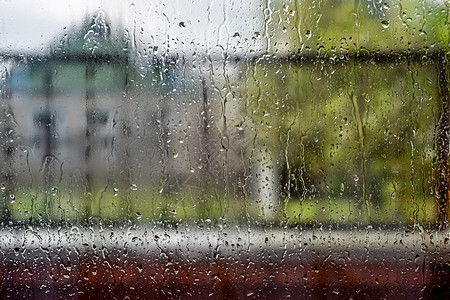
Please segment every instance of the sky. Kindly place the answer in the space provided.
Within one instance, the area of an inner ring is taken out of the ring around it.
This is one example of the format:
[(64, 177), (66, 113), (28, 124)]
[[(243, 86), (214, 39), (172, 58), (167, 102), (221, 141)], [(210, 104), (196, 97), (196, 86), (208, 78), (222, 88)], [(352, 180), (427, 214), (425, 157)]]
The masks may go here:
[(32, 52), (41, 51), (47, 48), (50, 42), (54, 37), (62, 32), (64, 27), (81, 19), (87, 8), (82, 1), (76, 3), (76, 5), (69, 3), (75, 1), (69, 1), (65, 0), (59, 1), (51, 1), (45, 0), (37, 1), (15, 0), (0, 0), (0, 48), (4, 53), (5, 50), (15, 52)]
[(52, 42), (63, 36), (64, 32), (79, 25), (87, 14), (94, 15), (101, 11), (111, 22), (113, 28), (119, 29), (131, 38), (139, 51), (143, 51), (147, 48), (157, 46), (163, 49), (179, 53), (204, 52), (211, 53), (223, 51), (238, 53), (257, 52), (264, 47), (264, 40), (256, 38), (263, 29), (264, 16), (263, 9), (258, 2), (234, 0), (161, 0), (157, 1), (147, 0), (106, 1), (98, 0), (80, 0), (76, 1), (62, 0), (0, 0), (0, 53), (10, 52), (16, 54), (48, 54)]

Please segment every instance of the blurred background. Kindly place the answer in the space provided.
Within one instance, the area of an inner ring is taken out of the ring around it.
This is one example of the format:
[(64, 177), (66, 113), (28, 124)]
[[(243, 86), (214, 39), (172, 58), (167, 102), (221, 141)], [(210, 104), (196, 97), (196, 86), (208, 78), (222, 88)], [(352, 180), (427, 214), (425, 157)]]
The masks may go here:
[(124, 224), (238, 223), (289, 226), (317, 226), (329, 224), (345, 227), (364, 225), (445, 227), (448, 221), (449, 181), (449, 4), (445, 1), (311, 1), (188, 1), (2, 1), (0, 13), (0, 132), (1, 220), (4, 225)]

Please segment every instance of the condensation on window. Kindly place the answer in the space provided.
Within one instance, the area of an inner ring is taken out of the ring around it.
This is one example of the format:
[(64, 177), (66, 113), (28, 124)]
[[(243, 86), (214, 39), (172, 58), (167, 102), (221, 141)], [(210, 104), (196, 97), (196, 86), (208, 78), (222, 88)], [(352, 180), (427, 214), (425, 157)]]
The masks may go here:
[(228, 299), (255, 298), (449, 298), (450, 130), (449, 3), (437, 0), (327, 1), (305, 0), (244, 1), (77, 1), (0, 1), (0, 200), (0, 296), (5, 299), (64, 298), (84, 299), (96, 297), (173, 299), (220, 297)]

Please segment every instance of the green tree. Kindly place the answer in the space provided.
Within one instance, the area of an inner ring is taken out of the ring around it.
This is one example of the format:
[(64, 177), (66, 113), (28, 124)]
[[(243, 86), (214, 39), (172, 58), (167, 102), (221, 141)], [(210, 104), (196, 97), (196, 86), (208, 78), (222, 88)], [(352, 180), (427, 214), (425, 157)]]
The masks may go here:
[[(448, 28), (448, 8), (438, 4), (408, 2), (382, 3), (378, 6), (368, 2), (304, 1), (282, 1), (271, 5), (268, 10), (272, 14), (263, 36), (267, 41), (267, 53), (262, 55), (248, 71), (248, 103), (246, 107), (259, 145), (271, 145), (272, 155), (284, 165), (282, 180), (283, 190), (280, 200), (285, 200), (284, 209), (290, 221), (357, 221), (389, 223), (400, 221), (414, 224), (435, 222), (439, 205), (433, 191), (437, 180), (433, 173), (439, 172), (433, 161), (437, 154), (434, 144), (442, 97), (439, 92), (436, 54), (448, 52), (448, 38), (441, 28)], [(279, 60), (272, 59), (271, 55), (282, 56)]]

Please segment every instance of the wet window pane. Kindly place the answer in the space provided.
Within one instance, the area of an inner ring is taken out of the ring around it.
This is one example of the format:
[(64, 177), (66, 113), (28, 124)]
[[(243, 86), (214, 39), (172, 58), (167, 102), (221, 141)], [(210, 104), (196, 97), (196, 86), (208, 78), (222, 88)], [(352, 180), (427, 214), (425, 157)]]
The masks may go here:
[(84, 299), (97, 297), (177, 299), (217, 297), (230, 299), (257, 298), (439, 298), (449, 298), (450, 131), (449, 4), (445, 1), (382, 0), (332, 1), (299, 0), (253, 1), (79, 1), (0, 1), (0, 258), (0, 298), (25, 299), (55, 298)]

